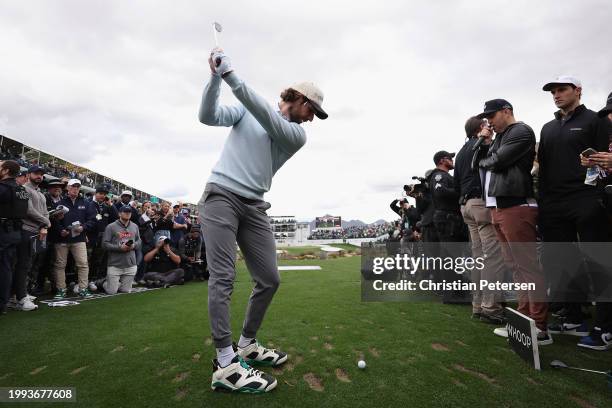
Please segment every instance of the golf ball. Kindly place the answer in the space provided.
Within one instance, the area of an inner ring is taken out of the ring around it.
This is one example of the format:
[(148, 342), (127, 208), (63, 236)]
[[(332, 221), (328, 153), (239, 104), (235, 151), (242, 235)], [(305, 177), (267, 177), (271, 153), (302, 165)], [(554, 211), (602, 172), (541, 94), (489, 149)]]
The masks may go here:
[(359, 362), (358, 360), (358, 366), (360, 369), (364, 369), (366, 366), (366, 364), (364, 360), (360, 360)]

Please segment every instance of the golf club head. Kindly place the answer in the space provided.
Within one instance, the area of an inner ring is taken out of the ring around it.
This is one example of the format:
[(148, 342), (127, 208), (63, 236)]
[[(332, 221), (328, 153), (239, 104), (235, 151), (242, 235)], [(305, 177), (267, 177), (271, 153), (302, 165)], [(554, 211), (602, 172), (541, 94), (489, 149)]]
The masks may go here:
[(559, 360), (554, 360), (550, 362), (550, 366), (556, 368), (568, 368), (568, 366), (563, 362)]

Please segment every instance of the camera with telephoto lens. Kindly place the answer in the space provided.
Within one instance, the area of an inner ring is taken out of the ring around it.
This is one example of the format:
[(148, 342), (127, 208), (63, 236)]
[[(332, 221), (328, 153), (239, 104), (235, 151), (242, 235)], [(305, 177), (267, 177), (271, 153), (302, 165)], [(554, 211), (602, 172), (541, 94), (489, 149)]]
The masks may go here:
[(420, 193), (424, 193), (428, 188), (428, 184), (425, 178), (416, 176), (413, 176), (412, 179), (417, 181), (418, 179), (419, 183), (408, 185), (404, 185), (404, 190), (408, 196), (413, 196)]

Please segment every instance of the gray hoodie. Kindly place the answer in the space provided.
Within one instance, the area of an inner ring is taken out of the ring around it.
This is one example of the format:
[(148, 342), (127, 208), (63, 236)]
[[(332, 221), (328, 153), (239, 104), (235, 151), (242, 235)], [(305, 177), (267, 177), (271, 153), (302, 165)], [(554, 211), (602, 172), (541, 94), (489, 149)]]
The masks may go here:
[(140, 249), (142, 240), (141, 242), (138, 225), (130, 221), (126, 225), (122, 224), (121, 220), (117, 220), (105, 227), (102, 244), (104, 249), (108, 252), (108, 261), (107, 265), (119, 268), (128, 268), (137, 265), (135, 251), (132, 250), (125, 252), (121, 249), (122, 245), (131, 240), (133, 241), (132, 249)]

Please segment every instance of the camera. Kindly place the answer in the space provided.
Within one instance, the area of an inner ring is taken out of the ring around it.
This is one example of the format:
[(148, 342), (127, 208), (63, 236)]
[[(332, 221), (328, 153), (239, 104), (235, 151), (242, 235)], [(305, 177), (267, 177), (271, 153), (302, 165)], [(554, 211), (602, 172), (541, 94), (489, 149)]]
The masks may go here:
[(419, 183), (408, 185), (404, 185), (403, 188), (407, 195), (412, 196), (416, 194), (423, 193), (428, 189), (428, 186), (427, 181), (425, 178), (417, 176), (413, 176), (411, 180), (417, 180), (420, 182)]

